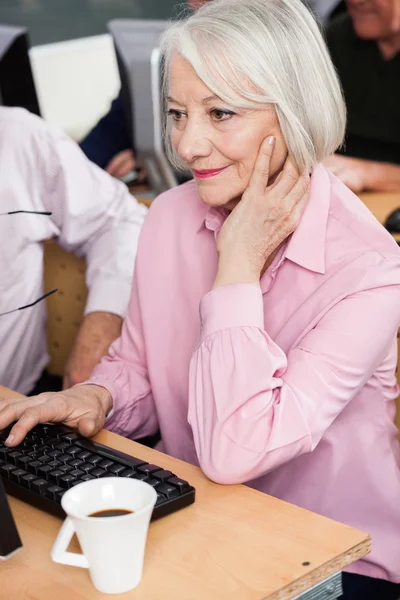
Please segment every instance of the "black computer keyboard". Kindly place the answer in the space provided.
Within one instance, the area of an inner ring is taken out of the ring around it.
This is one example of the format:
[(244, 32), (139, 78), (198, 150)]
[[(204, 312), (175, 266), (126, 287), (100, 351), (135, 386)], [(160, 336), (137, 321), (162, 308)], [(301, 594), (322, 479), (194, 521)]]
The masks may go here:
[(187, 482), (177, 477), (171, 472), (160, 467), (85, 438), (67, 427), (48, 424), (40, 424), (30, 431), (21, 444), (12, 448), (5, 447), (4, 442), (8, 435), (10, 427), (0, 431), (0, 474), (7, 492), (28, 503), (58, 516), (66, 517), (61, 505), (61, 499), (66, 490), (79, 483), (97, 478), (110, 476), (127, 477), (142, 480), (153, 486), (157, 492), (157, 500), (152, 516), (153, 520), (178, 510), (194, 502), (196, 490)]

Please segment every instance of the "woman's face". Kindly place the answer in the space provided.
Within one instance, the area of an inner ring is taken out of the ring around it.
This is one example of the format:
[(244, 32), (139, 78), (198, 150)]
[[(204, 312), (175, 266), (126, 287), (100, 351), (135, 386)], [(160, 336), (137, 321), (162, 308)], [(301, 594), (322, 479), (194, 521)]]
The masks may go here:
[(187, 163), (195, 178), (200, 199), (209, 206), (224, 206), (231, 209), (237, 204), (248, 185), (261, 144), (266, 137), (275, 136), (275, 146), (271, 164), (270, 180), (276, 176), (283, 166), (287, 153), (287, 148), (273, 107), (259, 110), (239, 109), (228, 105), (213, 94), (197, 75), (189, 63), (177, 54), (172, 60), (170, 70), (170, 85), (168, 97), (168, 112), (171, 123), (171, 141), (178, 155)]

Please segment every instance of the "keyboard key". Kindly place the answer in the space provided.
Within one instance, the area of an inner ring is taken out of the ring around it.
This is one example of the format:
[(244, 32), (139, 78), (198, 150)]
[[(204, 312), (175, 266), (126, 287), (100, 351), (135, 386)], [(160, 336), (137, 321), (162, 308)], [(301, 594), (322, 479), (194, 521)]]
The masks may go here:
[(124, 465), (119, 464), (115, 464), (115, 466), (111, 467), (108, 472), (116, 476), (120, 475), (126, 468)]
[(83, 483), (83, 481), (87, 481), (91, 480), (96, 479), (96, 478), (89, 474), (86, 474), (84, 475), (80, 478)]
[(65, 452), (68, 447), (69, 449), (70, 445), (68, 442), (64, 441), (63, 441), (56, 445), (55, 449), (62, 451), (60, 452)]
[(48, 450), (48, 447), (46, 445), (42, 444), (38, 446), (34, 449), (41, 454), (47, 450)]
[(57, 485), (52, 485), (45, 490), (45, 495), (53, 500), (58, 500), (57, 496), (60, 492), (64, 494), (64, 489)]
[(37, 456), (36, 459), (42, 462), (42, 463), (46, 463), (51, 461), (51, 457), (50, 457), (46, 454), (41, 454)]
[(63, 453), (59, 450), (55, 449), (48, 453), (48, 456), (55, 459), (57, 457), (61, 455)]
[(138, 466), (137, 469), (138, 471), (147, 474), (145, 475), (150, 475), (156, 471), (160, 471), (160, 467), (153, 464), (143, 464), (145, 465)]
[(67, 449), (66, 449), (65, 453), (70, 455), (74, 456), (81, 452), (81, 448), (80, 448), (77, 446), (71, 446)]
[(55, 492), (55, 501), (58, 501), (56, 502), (61, 503), (61, 500), (66, 490), (64, 489), (62, 489), (62, 491)]
[(71, 442), (76, 440), (80, 437), (77, 433), (71, 432), (67, 433), (60, 434), (63, 440), (68, 440)]
[(17, 467), (11, 464), (7, 463), (1, 466), (0, 469), (1, 476), (5, 477), (10, 478), (10, 473), (15, 470), (17, 469)]
[[(135, 474), (134, 478), (141, 481), (145, 481), (150, 478), (144, 473), (140, 473), (136, 471)], [(121, 476), (125, 476), (123, 472)]]
[(166, 483), (171, 484), (177, 488), (180, 492), (180, 494), (183, 494), (189, 491), (190, 491), (191, 487), (188, 482), (179, 478), (175, 476), (175, 477), (170, 478)]
[(93, 455), (85, 461), (93, 465), (96, 465), (103, 460), (103, 457), (102, 457), (98, 455)]
[(36, 492), (42, 495), (44, 491), (49, 485), (48, 481), (44, 479), (35, 479), (37, 480), (31, 482), (31, 490)]
[(77, 479), (68, 474), (63, 477), (62, 476), (59, 480), (59, 485), (63, 486), (64, 488), (68, 488), (68, 489), (73, 486), (71, 485), (78, 480)]
[(38, 468), (38, 475), (42, 477), (47, 478), (49, 473), (53, 471), (53, 467), (52, 467), (48, 465), (44, 465)]
[(60, 478), (65, 476), (65, 472), (62, 471), (58, 469), (55, 470), (50, 472), (49, 474), (49, 478), (52, 482), (53, 481), (58, 484), (58, 482)]
[(116, 464), (115, 462), (107, 459), (104, 460), (97, 465), (100, 467), (100, 468), (108, 470), (108, 469)]
[(37, 478), (37, 476), (30, 473), (31, 474), (25, 475), (27, 476), (22, 476), (20, 482), (26, 487), (30, 487), (31, 482), (36, 480)]
[(32, 460), (28, 463), (27, 464), (27, 469), (31, 472), (33, 472), (37, 474), (38, 469), (43, 465), (43, 463), (37, 460)]
[(8, 460), (7, 459), (8, 454), (13, 451), (13, 448), (2, 447), (1, 449), (0, 447), (0, 459)]
[(36, 451), (32, 451), (28, 453), (28, 455), (31, 459), (35, 459), (39, 454), (40, 453)]
[[(133, 478), (137, 478), (138, 473), (132, 469), (126, 469), (119, 475), (120, 477)], [(139, 474), (142, 475), (144, 474)]]
[(103, 469), (99, 468), (95, 468), (97, 469), (93, 469), (90, 473), (91, 476), (94, 477), (99, 478), (107, 474), (107, 471)]
[(58, 456), (57, 459), (60, 463), (69, 463), (70, 459), (71, 461), (71, 456), (68, 454), (62, 454)]
[(17, 465), (21, 468), (26, 468), (26, 465), (32, 460), (30, 456), (22, 456), (17, 459)]
[(80, 470), (81, 470), (87, 473), (94, 469), (96, 467), (93, 465), (88, 463), (84, 463), (80, 465)]
[(58, 467), (58, 469), (65, 473), (65, 474), (70, 472), (74, 468), (67, 464), (63, 464)]
[(81, 465), (85, 462), (77, 458), (73, 458), (75, 459), (68, 461), (68, 464), (75, 468), (79, 467)]
[(59, 467), (64, 463), (62, 463), (56, 459), (46, 463), (54, 469), (60, 468)]
[(166, 501), (166, 497), (159, 493), (157, 493), (157, 497), (155, 506), (160, 506), (158, 505), (165, 503)]
[(149, 477), (144, 481), (147, 483), (153, 487), (154, 487), (160, 484), (160, 481), (154, 478), (150, 477)]
[(91, 456), (92, 456), (92, 453), (88, 451), (83, 451), (78, 454), (77, 453), (77, 458), (78, 458), (84, 461)]
[(17, 464), (17, 460), (18, 458), (23, 456), (24, 455), (20, 452), (15, 450), (7, 454), (8, 457), (7, 460), (12, 462), (12, 463), (16, 465)]
[(78, 478), (82, 478), (80, 477), (86, 474), (82, 471), (78, 469), (76, 469), (71, 471), (67, 474), (69, 475)]
[(153, 471), (152, 476), (162, 481), (164, 481), (175, 475), (171, 472), (167, 470), (160, 470), (155, 472), (154, 473)]
[(18, 483), (20, 483), (20, 479), (24, 476), (28, 474), (26, 470), (19, 468), (14, 469), (16, 470), (11, 471), (10, 475), (10, 479), (17, 482)]
[(162, 484), (157, 486), (156, 489), (157, 492), (162, 494), (168, 499), (170, 499), (175, 498), (180, 496), (180, 493), (177, 488), (171, 485), (166, 484)]
[(43, 441), (43, 442), (49, 449), (51, 448), (55, 448), (58, 443), (59, 443), (59, 439), (55, 437), (46, 437)]

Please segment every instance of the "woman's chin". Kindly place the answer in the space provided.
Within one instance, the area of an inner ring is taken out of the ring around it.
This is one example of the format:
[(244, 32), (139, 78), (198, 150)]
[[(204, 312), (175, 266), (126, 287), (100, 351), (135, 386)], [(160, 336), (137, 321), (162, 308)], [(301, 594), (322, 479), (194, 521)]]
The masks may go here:
[(229, 210), (233, 210), (233, 209), (238, 203), (240, 201), (241, 195), (233, 194), (227, 194), (225, 190), (208, 190), (200, 189), (203, 187), (198, 185), (197, 187), (199, 199), (208, 206), (213, 207), (223, 207)]

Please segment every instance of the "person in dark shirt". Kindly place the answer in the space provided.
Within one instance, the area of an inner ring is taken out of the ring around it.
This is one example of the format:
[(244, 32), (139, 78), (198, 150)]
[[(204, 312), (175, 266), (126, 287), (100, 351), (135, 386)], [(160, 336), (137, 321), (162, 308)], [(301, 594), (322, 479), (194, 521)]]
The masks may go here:
[(346, 0), (348, 14), (341, 15), (331, 23), (327, 31), (327, 41), (333, 61), (338, 71), (344, 91), (348, 112), (348, 122), (345, 144), (341, 151), (325, 161), (325, 165), (344, 181), (355, 193), (364, 190), (389, 191), (400, 191), (400, 0)]
[(126, 123), (126, 121), (121, 93), (113, 100), (109, 111), (95, 126), (80, 143), (80, 147), (88, 158), (111, 175), (118, 177), (123, 177), (136, 168), (136, 163), (132, 147), (132, 143)]

